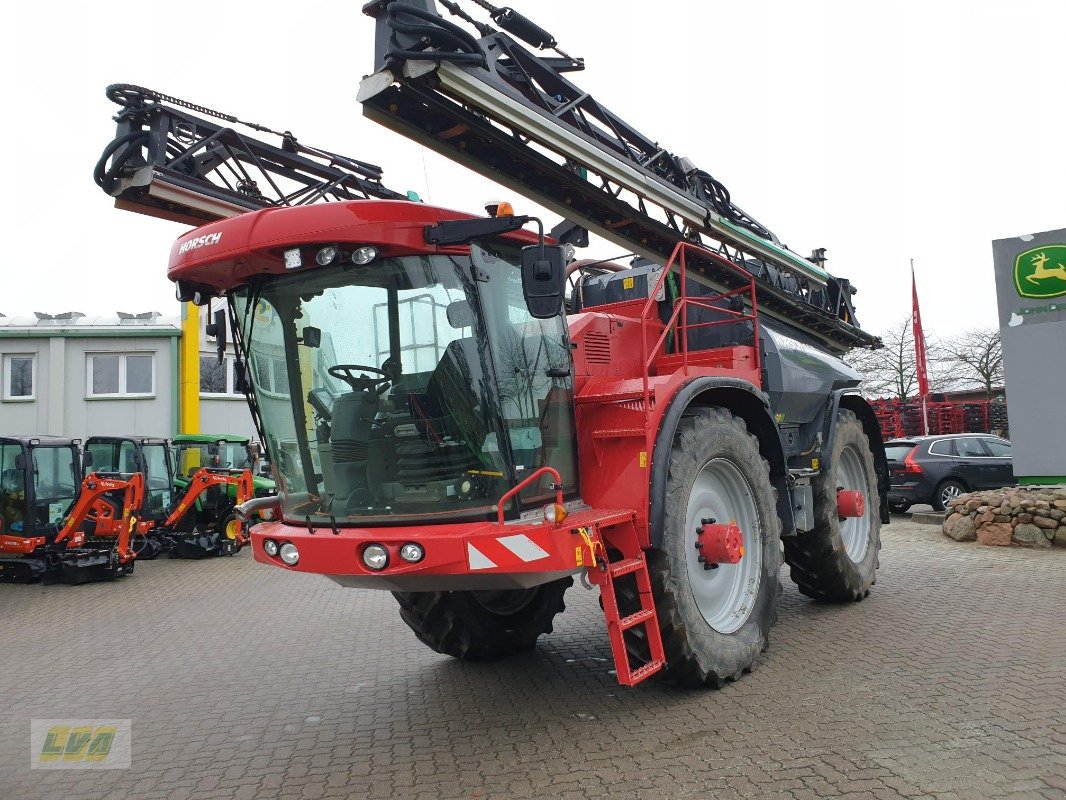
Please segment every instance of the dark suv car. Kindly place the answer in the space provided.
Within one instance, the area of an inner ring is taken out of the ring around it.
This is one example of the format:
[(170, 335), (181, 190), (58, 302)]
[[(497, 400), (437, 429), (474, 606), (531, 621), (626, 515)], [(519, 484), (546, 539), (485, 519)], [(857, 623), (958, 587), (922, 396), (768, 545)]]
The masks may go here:
[(1010, 441), (988, 434), (955, 434), (913, 437), (889, 441), (885, 445), (890, 475), (889, 505), (893, 511), (902, 512), (914, 504), (929, 503), (938, 511), (944, 510), (947, 503), (962, 493), (1006, 486), (1014, 483)]

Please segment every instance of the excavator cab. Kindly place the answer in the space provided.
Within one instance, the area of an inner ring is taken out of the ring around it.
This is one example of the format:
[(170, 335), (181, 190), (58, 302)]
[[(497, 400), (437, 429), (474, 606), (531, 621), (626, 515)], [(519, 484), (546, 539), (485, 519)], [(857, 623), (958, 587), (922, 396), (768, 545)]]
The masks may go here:
[[(171, 440), (175, 475), (174, 480), (175, 488), (180, 492), (188, 486), (189, 479), (201, 466), (213, 469), (252, 470), (255, 496), (266, 496), (274, 493), (274, 481), (262, 474), (262, 457), (257, 444), (244, 437), (227, 434), (179, 434)], [(228, 493), (231, 498), (235, 497), (235, 490), (231, 488)]]
[[(375, 246), (326, 245), (297, 247), (278, 254), (278, 273), (254, 277), (235, 292), (234, 310), (247, 352), (255, 397), (278, 474), (285, 513), (316, 523), (343, 526), (475, 521), (495, 518), (501, 498), (533, 471), (548, 465), (558, 470), (567, 496), (576, 493), (570, 350), (560, 302), (546, 320), (531, 314), (523, 284), (522, 243), (496, 237), (431, 253), (391, 255)], [(512, 516), (555, 497), (548, 477), (525, 488), (505, 509)], [(313, 266), (285, 275), (280, 262)]]
[[(82, 480), (79, 440), (43, 436), (39, 437), (0, 437), (0, 583), (60, 582), (74, 584), (114, 578), (132, 572), (134, 556), (129, 547), (129, 537), (135, 521), (130, 515), (140, 507), (142, 485), (139, 475), (133, 480), (109, 473), (90, 473)], [(116, 526), (119, 530), (116, 541), (105, 546), (86, 545), (86, 535), (91, 509), (103, 499), (123, 491), (119, 502)]]
[(145, 485), (143, 506), (139, 515), (142, 520), (163, 518), (172, 501), (174, 492), (174, 473), (170, 452), (170, 441), (164, 438), (131, 436), (92, 436), (87, 439), (84, 446), (83, 471), (114, 472), (126, 474), (137, 472), (143, 474)]
[(79, 472), (78, 440), (44, 436), (40, 437), (0, 437), (0, 538), (0, 552), (22, 552), (23, 544), (13, 541), (19, 539), (34, 539), (54, 534), (79, 493), (81, 479)]

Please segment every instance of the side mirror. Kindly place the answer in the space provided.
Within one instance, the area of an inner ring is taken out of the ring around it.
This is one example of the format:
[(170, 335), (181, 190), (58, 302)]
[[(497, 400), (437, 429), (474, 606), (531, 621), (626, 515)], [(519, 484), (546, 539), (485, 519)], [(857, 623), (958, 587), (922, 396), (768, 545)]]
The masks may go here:
[(86, 450), (82, 455), (83, 467), (86, 471), (93, 465), (93, 455), (90, 450)]
[(224, 308), (215, 311), (214, 316), (214, 326), (215, 330), (214, 334), (216, 341), (216, 346), (219, 364), (223, 364), (225, 355), (227, 343), (226, 320), (226, 312)]
[(562, 307), (564, 292), (566, 258), (564, 248), (558, 245), (532, 245), (521, 249), (521, 267), (523, 292), (527, 307), (531, 316), (537, 319), (549, 319), (559, 314)]
[(322, 334), (321, 329), (313, 326), (305, 326), (302, 332), (302, 342), (304, 346), (311, 348), (319, 348), (321, 345), (321, 338)]
[(234, 364), (235, 378), (235, 390), (239, 393), (246, 393), (249, 388), (247, 377), (246, 366), (244, 360), (236, 360)]
[(25, 455), (20, 453), (15, 456), (14, 465), (17, 470), (24, 471), (27, 466), (27, 461)]

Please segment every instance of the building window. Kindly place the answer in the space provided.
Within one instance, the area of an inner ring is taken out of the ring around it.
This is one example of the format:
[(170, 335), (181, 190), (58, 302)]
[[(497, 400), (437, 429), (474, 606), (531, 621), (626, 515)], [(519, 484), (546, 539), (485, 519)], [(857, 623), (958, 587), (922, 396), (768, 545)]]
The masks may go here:
[(31, 401), (35, 399), (35, 354), (10, 354), (3, 357), (3, 399), (10, 401)]
[(284, 358), (265, 356), (256, 356), (253, 361), (255, 380), (257, 388), (270, 394), (286, 396), (290, 393), (287, 365)]
[(152, 397), (154, 393), (154, 353), (105, 354), (88, 354), (88, 397)]
[(217, 355), (200, 355), (200, 396), (219, 397), (230, 397), (243, 398), (243, 394), (237, 390), (236, 369), (236, 359), (231, 355), (226, 355), (222, 363), (219, 363)]

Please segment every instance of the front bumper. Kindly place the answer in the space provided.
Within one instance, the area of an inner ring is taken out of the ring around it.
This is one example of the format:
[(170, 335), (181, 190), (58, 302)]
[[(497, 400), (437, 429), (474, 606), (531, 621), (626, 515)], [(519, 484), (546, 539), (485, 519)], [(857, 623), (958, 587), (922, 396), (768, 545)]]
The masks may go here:
[[(581, 511), (569, 516), (563, 524), (539, 523), (484, 523), (372, 528), (340, 528), (299, 526), (282, 522), (263, 522), (250, 529), (255, 560), (290, 571), (322, 574), (345, 586), (396, 591), (439, 591), (525, 589), (580, 572), (593, 563), (590, 527), (604, 523), (604, 512)], [(267, 555), (263, 543), (267, 539), (295, 545), (300, 556), (297, 564), (289, 566), (276, 556)], [(386, 568), (376, 571), (364, 565), (361, 552), (369, 544), (381, 545), (390, 553)], [(424, 558), (414, 565), (399, 558), (400, 547), (413, 542), (424, 548)]]

